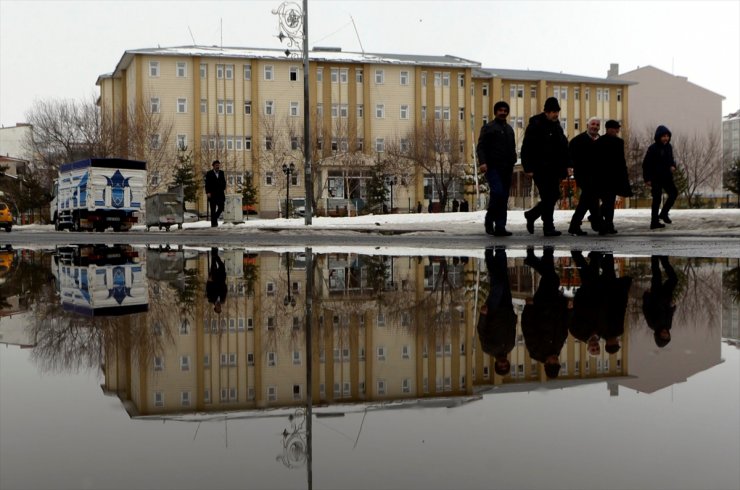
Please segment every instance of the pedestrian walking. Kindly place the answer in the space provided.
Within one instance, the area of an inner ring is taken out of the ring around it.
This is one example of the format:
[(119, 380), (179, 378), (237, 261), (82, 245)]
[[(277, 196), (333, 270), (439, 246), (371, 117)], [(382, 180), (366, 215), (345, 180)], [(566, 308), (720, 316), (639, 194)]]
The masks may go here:
[(628, 174), (624, 150), (624, 141), (618, 136), (621, 126), (617, 120), (609, 120), (605, 123), (606, 134), (597, 140), (596, 144), (601, 162), (600, 182), (598, 186), (602, 203), (600, 210), (603, 221), (599, 232), (600, 236), (618, 233), (613, 222), (616, 196), (629, 197), (633, 196)]
[(460, 205), (460, 212), (468, 212), (469, 210), (469, 205), (467, 201), (468, 200), (462, 200), (461, 204)]
[(453, 199), (452, 204), (452, 212), (458, 212), (459, 210), (459, 201), (458, 203), (457, 199)]
[(587, 121), (587, 130), (573, 138), (569, 144), (570, 157), (573, 165), (574, 175), (580, 194), (576, 208), (572, 216), (568, 233), (577, 236), (583, 236), (588, 234), (580, 228), (586, 211), (590, 211), (592, 228), (596, 231), (600, 230), (601, 221), (599, 207), (598, 177), (599, 165), (596, 143), (600, 135), (601, 122), (599, 118), (593, 117)]
[[(671, 141), (672, 134), (666, 126), (660, 125), (656, 130), (653, 143), (647, 150), (643, 163), (643, 177), (646, 184), (651, 187), (652, 200), (650, 229), (665, 228), (665, 223), (669, 224), (673, 222), (669, 217), (669, 212), (676, 200), (678, 193), (673, 177), (676, 167)], [(667, 192), (667, 198), (661, 211), (660, 209), (663, 191)]]
[(489, 186), (489, 204), (484, 220), (485, 233), (496, 236), (509, 236), (513, 234), (506, 230), (508, 199), (511, 185), (513, 169), (517, 159), (515, 138), (513, 128), (506, 122), (510, 111), (508, 103), (499, 100), (494, 106), (494, 119), (482, 127), (476, 149), (480, 173), (484, 174)]
[(214, 160), (212, 164), (212, 169), (206, 173), (205, 184), (205, 191), (209, 202), (211, 217), (211, 227), (218, 227), (218, 219), (223, 211), (225, 202), (225, 197), (226, 181), (224, 173), (220, 171), (220, 160)]
[(521, 151), (522, 162), (525, 172), (532, 177), (540, 195), (540, 201), (531, 209), (524, 213), (527, 231), (533, 235), (535, 221), (540, 217), (543, 224), (543, 234), (547, 237), (561, 236), (561, 232), (554, 228), (554, 209), (560, 195), (560, 179), (567, 177), (567, 169), (570, 165), (570, 158), (568, 152), (568, 143), (559, 120), (560, 107), (557, 98), (551, 97), (545, 101), (543, 112), (531, 118), (526, 129)]
[(421, 202), (419, 201), (417, 201), (417, 206), (416, 208), (417, 214), (421, 214), (422, 212), (423, 207)]

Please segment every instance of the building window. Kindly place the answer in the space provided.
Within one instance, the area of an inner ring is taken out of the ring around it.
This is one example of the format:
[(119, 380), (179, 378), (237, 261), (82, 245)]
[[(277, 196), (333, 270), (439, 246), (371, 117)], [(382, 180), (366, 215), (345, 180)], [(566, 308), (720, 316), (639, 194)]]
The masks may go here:
[(218, 99), (217, 102), (217, 113), (219, 114), (223, 114), (224, 112), (224, 100), (222, 99)]
[(205, 79), (207, 76), (207, 64), (203, 63), (201, 63), (200, 66), (200, 77), (201, 79)]
[(580, 89), (578, 88), (574, 88), (573, 91), (574, 100), (580, 100)]
[(378, 84), (383, 84), (384, 82), (384, 70), (380, 69), (376, 69), (375, 72), (375, 83)]
[(401, 355), (402, 355), (402, 359), (409, 359), (410, 357), (410, 347), (407, 345), (403, 345)]
[(293, 351), (293, 355), (292, 357), (294, 366), (295, 365), (300, 365), (301, 363), (301, 352), (299, 351)]
[(184, 62), (177, 62), (176, 65), (176, 76), (180, 78), (185, 78), (186, 76), (186, 63)]
[(267, 171), (265, 174), (265, 185), (270, 186), (274, 185), (274, 173), (271, 171)]
[(560, 94), (560, 99), (563, 100), (567, 100), (568, 96), (568, 88), (566, 87), (561, 87)]
[(200, 112), (203, 113), (207, 113), (207, 99), (201, 99), (200, 102)]
[(291, 137), (291, 150), (293, 150), (294, 151), (299, 149), (299, 143), (298, 138), (294, 136), (295, 137)]
[(332, 104), (331, 107), (331, 117), (333, 117), (333, 118), (338, 116), (338, 104)]
[(459, 119), (460, 121), (464, 121), (465, 115), (465, 109), (463, 108), (459, 108)]
[(164, 361), (162, 357), (158, 356), (157, 356), (155, 357), (154, 358), (154, 371), (164, 371)]
[(447, 87), (451, 86), (450, 85), (450, 73), (448, 72), (444, 72), (442, 75), (442, 86)]
[(605, 89), (603, 90), (604, 100), (605, 102), (609, 102), (610, 100), (610, 89)]
[(381, 361), (385, 361), (386, 359), (384, 346), (378, 346), (377, 349), (377, 360)]
[(384, 104), (377, 104), (376, 107), (376, 118), (384, 118)]
[(297, 102), (290, 102), (290, 116), (296, 117), (300, 115), (299, 110), (299, 103)]
[(339, 107), (339, 116), (342, 118), (347, 118), (348, 116), (348, 105), (346, 104), (340, 104)]
[(177, 101), (177, 108), (176, 112), (179, 113), (186, 113), (187, 111), (187, 99), (185, 98), (178, 98)]
[(268, 101), (265, 101), (265, 115), (273, 115), (274, 107), (274, 101), (270, 100), (266, 100)]
[(244, 104), (244, 114), (247, 115), (251, 115), (252, 106), (251, 101), (245, 101)]
[(180, 356), (180, 367), (181, 371), (189, 371), (190, 369), (190, 357), (188, 356)]
[(273, 149), (273, 141), (271, 136), (266, 136), (265, 139), (264, 149), (269, 151)]
[(149, 64), (149, 76), (152, 77), (159, 77), (159, 67), (160, 69), (159, 61), (150, 61)]
[(252, 73), (251, 64), (246, 64), (243, 66), (244, 76), (244, 80), (251, 80)]
[(458, 73), (458, 86), (462, 88), (463, 86), (464, 88), (464, 83), (465, 79), (464, 74), (460, 73), (459, 75)]
[(523, 98), (524, 88), (524, 86), (522, 85), (517, 85), (517, 90), (516, 94), (517, 98)]
[(153, 149), (159, 149), (160, 145), (160, 135), (158, 134), (154, 134), (150, 135), (150, 148)]
[(331, 83), (337, 83), (338, 81), (338, 72), (339, 72), (338, 68), (331, 68), (330, 71), (330, 77)]
[(155, 407), (163, 407), (164, 405), (164, 396), (163, 392), (159, 391), (155, 391), (157, 392), (154, 392), (154, 403)]
[(364, 105), (360, 104), (358, 105), (357, 106), (357, 117), (359, 118), (363, 118), (364, 116)]
[(234, 65), (228, 64), (224, 66), (225, 76), (226, 79), (233, 79), (234, 69)]
[(381, 153), (385, 151), (384, 140), (384, 138), (377, 138), (376, 141), (376, 152)]
[(586, 101), (590, 100), (590, 88), (585, 88), (584, 91), (584, 97)]
[(216, 75), (217, 79), (223, 79), (224, 77), (224, 65), (222, 64), (217, 64), (216, 67)]
[(618, 102), (621, 102), (622, 100), (622, 89), (617, 89), (616, 92), (616, 97)]
[(377, 391), (378, 395), (385, 395), (386, 391), (386, 383), (384, 379), (379, 379), (377, 382)]
[(400, 85), (404, 85), (402, 86), (408, 85), (409, 81), (409, 72), (407, 71), (401, 71), (400, 74)]
[(405, 152), (404, 153), (409, 151), (409, 140), (407, 139), (402, 138), (400, 141), (400, 148), (401, 152)]
[(576, 118), (574, 121), (574, 129), (575, 131), (579, 131), (580, 129), (580, 119)]
[(425, 87), (427, 84), (427, 73), (428, 72), (424, 71), (422, 72), (421, 73), (421, 86)]
[(277, 360), (276, 359), (276, 353), (274, 352), (268, 352), (267, 355), (267, 365), (272, 367), (277, 365), (276, 364)]
[(273, 65), (265, 65), (264, 68), (264, 80), (268, 81), (272, 81), (274, 77), (273, 69)]
[(289, 77), (290, 81), (297, 81), (298, 79), (298, 67), (293, 66), (291, 67), (290, 68)]
[(356, 83), (363, 83), (363, 70), (361, 69), (357, 69), (355, 73), (356, 77)]
[(482, 96), (486, 97), (488, 96), (489, 86), (486, 82), (482, 86)]
[(317, 82), (322, 82), (323, 80), (323, 69), (321, 68), (317, 68), (316, 75), (317, 73)]
[(442, 108), (442, 113), (444, 121), (445, 120), (450, 120), (450, 108), (446, 106)]
[(228, 98), (225, 102), (225, 110), (227, 115), (230, 115), (234, 113), (234, 107), (233, 100), (229, 99)]
[(427, 118), (427, 108), (426, 106), (422, 106), (421, 109), (421, 117), (422, 121), (426, 120)]
[(159, 113), (160, 111), (160, 99), (157, 97), (153, 97), (155, 98), (150, 98), (150, 112), (153, 113)]
[(247, 151), (251, 151), (252, 147), (252, 138), (248, 136), (244, 138), (244, 149)]
[(178, 134), (176, 138), (176, 149), (179, 150), (183, 151), (187, 149), (187, 135), (183, 134)]
[(348, 80), (348, 71), (346, 68), (342, 68), (339, 72), (339, 80), (341, 84), (347, 84)]
[(603, 96), (602, 93), (603, 93), (601, 88), (597, 88), (596, 91), (596, 97), (597, 101), (602, 101)]
[(408, 119), (409, 117), (409, 106), (405, 104), (404, 104), (400, 106), (400, 118), (403, 119)]

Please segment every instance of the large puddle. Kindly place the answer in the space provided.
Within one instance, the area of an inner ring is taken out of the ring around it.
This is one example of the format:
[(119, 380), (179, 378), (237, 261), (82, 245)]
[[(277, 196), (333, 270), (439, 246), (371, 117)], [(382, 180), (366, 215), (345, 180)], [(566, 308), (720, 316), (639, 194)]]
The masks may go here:
[(83, 245), (51, 248), (0, 250), (0, 488), (174, 489), (235, 488), (605, 488), (740, 488), (740, 260), (613, 255), (557, 249), (486, 249), (473, 256), (368, 255), (292, 249), (276, 251)]

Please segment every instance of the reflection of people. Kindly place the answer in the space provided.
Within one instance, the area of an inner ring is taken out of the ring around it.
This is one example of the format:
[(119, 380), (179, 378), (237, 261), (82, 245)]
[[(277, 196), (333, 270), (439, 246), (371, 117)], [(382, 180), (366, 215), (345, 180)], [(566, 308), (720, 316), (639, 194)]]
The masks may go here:
[(218, 227), (218, 219), (223, 211), (224, 207), (225, 199), (226, 180), (223, 172), (220, 171), (220, 160), (214, 160), (212, 164), (212, 169), (206, 173), (205, 184), (205, 191), (209, 201), (211, 217), (211, 227)]
[[(678, 281), (676, 274), (667, 256), (651, 256), (651, 268), (652, 276), (650, 289), (643, 294), (643, 311), (648, 327), (654, 331), (654, 340), (658, 347), (665, 347), (671, 340), (670, 332), (674, 313), (676, 308), (673, 298), (674, 291)], [(660, 268), (661, 264), (668, 279), (663, 282)]]
[(532, 248), (528, 248), (525, 264), (533, 268), (541, 276), (539, 285), (533, 297), (528, 299), (522, 315), (522, 331), (527, 349), (532, 358), (544, 364), (545, 372), (548, 378), (556, 378), (560, 370), (559, 354), (567, 338), (568, 332), (567, 326), (568, 306), (567, 300), (560, 291), (560, 279), (555, 270), (554, 259), (554, 249), (550, 247), (544, 247), (541, 259), (535, 256)]
[(218, 248), (212, 247), (210, 252), (211, 260), (209, 272), (206, 287), (206, 293), (209, 303), (214, 303), (214, 312), (220, 313), (222, 305), (226, 298), (227, 292), (225, 267), (223, 262), (218, 255)]
[(605, 351), (612, 355), (620, 350), (619, 338), (623, 333), (629, 291), (632, 280), (630, 276), (617, 278), (615, 273), (613, 255), (590, 252), (588, 264), (580, 252), (572, 251), (572, 257), (581, 277), (581, 285), (574, 296), (573, 321), (569, 328), (574, 338), (586, 343), (589, 355), (596, 356), (600, 354), (600, 339), (605, 339)]
[(510, 371), (510, 363), (508, 356), (515, 344), (516, 328), (517, 319), (514, 310), (508, 275), (507, 258), (505, 250), (496, 248), (495, 255), (492, 249), (485, 249), (485, 259), (489, 277), (489, 293), (485, 303), (481, 307), (477, 330), (483, 351), (495, 358), (494, 371), (501, 376), (507, 375)]

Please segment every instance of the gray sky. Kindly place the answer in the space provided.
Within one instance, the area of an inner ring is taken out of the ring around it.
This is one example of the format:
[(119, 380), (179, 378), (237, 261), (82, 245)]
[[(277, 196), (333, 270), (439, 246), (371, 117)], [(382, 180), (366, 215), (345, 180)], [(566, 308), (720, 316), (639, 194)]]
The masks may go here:
[[(706, 1), (566, 1), (489, 0), (471, 1), (402, 1), (398, 0), (342, 1), (309, 0), (309, 45), (338, 46), (349, 52), (362, 50), (350, 18), (354, 19), (364, 51), (380, 53), (450, 54), (481, 62), (484, 67), (543, 70), (604, 78), (610, 63), (619, 63), (621, 73), (648, 64), (673, 74), (689, 77), (689, 81), (726, 97), (723, 106), (723, 115), (740, 108), (740, 0)], [(280, 0), (142, 1), (64, 1), (0, 0), (0, 123), (6, 127), (22, 121), (35, 98), (83, 98), (97, 94), (96, 77), (113, 70), (126, 49), (187, 45), (196, 44), (253, 47), (279, 47), (277, 17), (270, 12), (281, 4)]]

